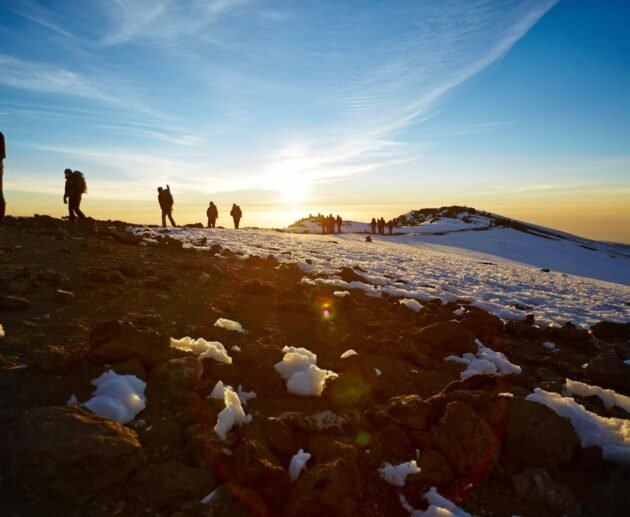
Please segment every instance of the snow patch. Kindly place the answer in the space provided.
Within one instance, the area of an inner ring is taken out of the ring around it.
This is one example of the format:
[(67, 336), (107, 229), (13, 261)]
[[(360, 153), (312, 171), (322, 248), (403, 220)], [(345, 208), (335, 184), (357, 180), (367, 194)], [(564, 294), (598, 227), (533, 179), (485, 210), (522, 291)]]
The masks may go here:
[(287, 392), (303, 396), (320, 396), (324, 388), (325, 382), (328, 378), (333, 378), (337, 377), (337, 373), (327, 370), (320, 369), (316, 364), (318, 358), (315, 354), (304, 348), (284, 347), (282, 351), (285, 354), (282, 361), (274, 365), (276, 370), (287, 382)]
[(466, 353), (461, 357), (452, 355), (444, 358), (444, 361), (456, 362), (467, 365), (467, 369), (460, 373), (460, 378), (463, 379), (476, 375), (484, 374), (487, 375), (502, 376), (521, 373), (521, 368), (508, 360), (504, 354), (495, 351), (488, 347), (485, 347), (479, 340), (475, 340), (478, 350), (476, 354)]
[(306, 452), (302, 449), (298, 449), (300, 450), (291, 458), (289, 468), (289, 473), (291, 481), (293, 482), (297, 480), (302, 470), (305, 470), (307, 461), (311, 458), (311, 454)]
[(375, 373), (377, 377), (380, 377), (382, 375), (382, 371), (380, 369), (376, 368), (374, 368)]
[(223, 344), (217, 341), (207, 341), (203, 338), (193, 339), (189, 337), (183, 337), (185, 338), (177, 339), (171, 338), (170, 343), (171, 347), (185, 351), (189, 351), (197, 355), (200, 360), (207, 358), (211, 358), (221, 363), (230, 364), (232, 363), (232, 359), (228, 354)]
[(556, 344), (552, 342), (546, 341), (547, 342), (543, 342), (542, 345), (545, 349), (550, 350), (555, 350), (556, 348)]
[(386, 482), (395, 486), (402, 487), (405, 485), (406, 477), (413, 474), (419, 473), (420, 469), (414, 459), (410, 461), (397, 465), (393, 465), (389, 463), (384, 463), (382, 467), (378, 471), (381, 478), (383, 478)]
[(5, 332), (4, 328), (3, 327), (1, 323), (0, 325), (0, 338), (4, 337), (6, 335)]
[(235, 321), (223, 318), (218, 318), (214, 325), (216, 327), (222, 328), (229, 331), (233, 331), (242, 333), (246, 333), (241, 324)]
[(565, 390), (569, 395), (581, 397), (596, 396), (600, 398), (607, 410), (609, 410), (616, 406), (621, 408), (630, 414), (630, 397), (619, 394), (612, 390), (590, 385), (577, 381), (566, 379)]
[(343, 359), (356, 355), (358, 355), (358, 354), (355, 350), (351, 349), (350, 349), (341, 354), (340, 358)]
[(349, 295), (351, 293), (348, 291), (334, 291), (333, 294), (336, 297), (343, 298)]
[(97, 388), (92, 397), (82, 405), (97, 415), (113, 420), (122, 424), (126, 424), (132, 421), (138, 413), (145, 409), (147, 401), (144, 392), (147, 384), (133, 375), (118, 375), (112, 369), (90, 382)]
[(411, 514), (411, 517), (472, 517), (471, 515), (455, 505), (453, 502), (442, 496), (438, 493), (436, 488), (434, 486), (424, 494), (424, 498), (429, 502), (429, 507), (424, 511), (415, 509), (408, 501), (403, 494), (399, 494), (399, 499), (404, 509)]
[(399, 299), (399, 303), (406, 306), (409, 309), (415, 312), (419, 312), (421, 311), (423, 307), (417, 300), (408, 298), (404, 298), (400, 300)]
[(225, 407), (219, 414), (214, 429), (218, 436), (224, 441), (227, 434), (234, 425), (240, 425), (251, 422), (253, 415), (246, 415), (238, 395), (230, 386), (225, 386), (223, 391)]
[(527, 400), (533, 401), (547, 406), (559, 415), (570, 420), (580, 440), (582, 447), (598, 446), (602, 449), (603, 457), (610, 461), (630, 466), (630, 420), (602, 417), (589, 411), (570, 397), (564, 397), (557, 393), (548, 392), (537, 387), (533, 393), (527, 396)]

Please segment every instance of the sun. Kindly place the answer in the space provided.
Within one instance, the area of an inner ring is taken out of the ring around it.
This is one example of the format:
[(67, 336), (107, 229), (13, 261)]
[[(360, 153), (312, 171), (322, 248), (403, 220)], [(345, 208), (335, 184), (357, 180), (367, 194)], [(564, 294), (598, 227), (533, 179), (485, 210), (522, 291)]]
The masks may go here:
[(297, 178), (287, 178), (278, 188), (281, 198), (281, 202), (292, 205), (298, 205), (302, 203), (307, 199), (308, 189), (307, 183)]

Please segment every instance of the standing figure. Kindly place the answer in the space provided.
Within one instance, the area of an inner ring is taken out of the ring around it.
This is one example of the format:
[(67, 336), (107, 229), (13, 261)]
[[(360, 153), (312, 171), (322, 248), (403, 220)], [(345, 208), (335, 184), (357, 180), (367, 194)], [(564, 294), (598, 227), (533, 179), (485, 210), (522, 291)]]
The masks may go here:
[(394, 227), (394, 221), (395, 220), (391, 219), (386, 223), (390, 235), (391, 235)]
[(174, 200), (170, 191), (170, 186), (167, 184), (166, 190), (161, 187), (158, 187), (158, 199), (159, 203), (162, 213), (162, 226), (166, 228), (166, 216), (169, 219), (172, 226), (176, 228), (176, 224), (173, 219), (172, 215)]
[(341, 234), (341, 228), (343, 221), (339, 214), (336, 218), (337, 233)]
[(215, 228), (216, 226), (216, 220), (218, 217), (218, 210), (215, 204), (211, 201), (207, 210), (208, 226), (206, 227), (211, 228)]
[(370, 223), (371, 231), (372, 234), (376, 234), (376, 230), (377, 224), (375, 217), (374, 219), (373, 217)]
[(318, 222), (322, 229), (322, 234), (325, 234), (326, 232), (326, 219), (322, 214), (318, 215)]
[(0, 131), (0, 226), (2, 226), (5, 214), (6, 205), (5, 200), (3, 194), (3, 182), (4, 164), (4, 160), (6, 157), (6, 151), (4, 135)]
[(381, 217), (378, 221), (378, 226), (379, 234), (383, 235), (385, 232), (385, 222), (384, 218)]
[(327, 233), (335, 234), (335, 219), (331, 213), (327, 218)]
[(234, 203), (230, 212), (230, 214), (233, 218), (235, 230), (239, 228), (240, 220), (242, 216), (242, 211), (239, 205), (238, 205)]
[(65, 179), (65, 187), (63, 200), (64, 204), (68, 204), (69, 220), (73, 223), (78, 216), (78, 220), (86, 220), (84, 213), (80, 210), (80, 206), (83, 194), (87, 192), (87, 187), (83, 173), (69, 169), (65, 169), (64, 173)]

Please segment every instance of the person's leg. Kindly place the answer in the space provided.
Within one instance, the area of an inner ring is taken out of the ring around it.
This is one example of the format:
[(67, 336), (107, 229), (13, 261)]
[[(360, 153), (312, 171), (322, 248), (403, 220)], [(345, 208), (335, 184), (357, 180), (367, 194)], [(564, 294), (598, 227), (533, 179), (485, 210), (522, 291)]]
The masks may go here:
[(80, 195), (77, 195), (75, 200), (74, 207), (75, 212), (79, 219), (82, 220), (86, 219), (86, 217), (82, 211), (80, 210), (80, 206), (82, 198), (82, 195), (78, 194)]
[(208, 217), (207, 228), (211, 228), (212, 227), (211, 223), (211, 219), (209, 218)]
[(3, 194), (3, 180), (4, 166), (2, 158), (0, 159), (0, 226), (4, 225), (3, 224), (3, 220), (5, 216), (6, 203)]
[(239, 229), (240, 219), (241, 218), (237, 218), (235, 221), (235, 225), (236, 229)]
[(172, 216), (172, 212), (170, 209), (168, 212), (168, 217), (172, 226), (175, 227), (176, 227), (176, 224)]
[(164, 210), (162, 210), (162, 227), (166, 227), (166, 218), (167, 212)]
[(75, 211), (75, 201), (74, 199), (71, 195), (68, 199), (68, 203), (69, 219), (72, 222), (74, 222), (76, 218)]

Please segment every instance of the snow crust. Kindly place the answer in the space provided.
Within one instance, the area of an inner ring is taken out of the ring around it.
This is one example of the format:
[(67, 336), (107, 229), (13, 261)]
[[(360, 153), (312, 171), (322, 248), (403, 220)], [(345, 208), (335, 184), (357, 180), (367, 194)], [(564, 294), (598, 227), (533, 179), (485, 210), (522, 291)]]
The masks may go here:
[[(268, 230), (213, 230), (211, 236), (206, 229), (174, 228), (168, 235), (184, 242), (184, 247), (207, 249), (215, 243), (230, 249), (244, 259), (250, 256), (266, 257), (273, 254), (280, 263), (295, 264), (307, 274), (317, 278), (307, 278), (302, 282), (326, 285), (351, 292), (360, 289), (373, 296), (389, 295), (423, 302), (438, 298), (444, 303), (449, 301), (474, 303), (505, 319), (519, 319), (532, 312), (540, 326), (571, 321), (583, 327), (605, 320), (623, 322), (630, 320), (630, 307), (625, 303), (630, 297), (630, 259), (618, 253), (613, 261), (606, 253), (598, 253), (582, 248), (574, 242), (545, 239), (508, 228), (496, 228), (481, 232), (458, 232), (440, 236), (423, 234), (418, 228), (402, 228), (410, 234), (393, 236), (372, 236), (373, 243), (366, 243), (363, 234), (348, 234), (334, 235), (334, 244), (328, 235), (308, 235), (290, 234)], [(366, 282), (379, 280), (377, 285), (361, 282), (344, 282), (337, 276), (341, 268), (357, 266), (366, 271)], [(133, 231), (141, 236), (146, 232), (153, 237), (159, 236), (159, 229), (134, 226)], [(205, 236), (209, 242), (203, 246), (196, 245)], [(541, 271), (542, 267), (553, 269), (550, 273)], [(537, 258), (526, 263), (532, 256)], [(404, 279), (404, 284), (395, 279)]]
[(218, 318), (214, 325), (216, 327), (222, 328), (229, 331), (233, 331), (243, 333), (245, 332), (241, 324), (235, 321), (223, 318)]
[(190, 351), (197, 355), (200, 360), (206, 358), (214, 359), (218, 362), (228, 364), (232, 364), (232, 359), (228, 354), (223, 344), (217, 341), (207, 341), (203, 338), (193, 339), (189, 337), (185, 337), (180, 339), (176, 339), (171, 337), (170, 341), (171, 347), (186, 351)]
[(432, 488), (423, 495), (429, 504), (429, 507), (425, 510), (419, 510), (412, 507), (403, 494), (399, 494), (399, 499), (404, 509), (410, 513), (412, 517), (472, 517), (471, 515), (454, 504), (453, 502), (439, 494), (435, 487), (430, 487)]
[(546, 341), (545, 343), (544, 341), (542, 345), (545, 349), (550, 350), (555, 350), (556, 348), (556, 347), (555, 343)]
[(291, 458), (289, 466), (289, 473), (291, 481), (293, 482), (297, 480), (302, 470), (305, 470), (307, 461), (311, 458), (311, 453), (306, 452), (302, 449), (298, 449), (300, 450)]
[(287, 392), (302, 396), (320, 396), (324, 388), (326, 379), (338, 377), (336, 373), (328, 370), (321, 369), (316, 365), (317, 355), (304, 348), (284, 347), (282, 351), (285, 354), (282, 361), (278, 362), (274, 366), (276, 370), (287, 382)]
[(400, 300), (399, 299), (399, 303), (406, 306), (409, 309), (415, 312), (419, 312), (421, 311), (423, 307), (417, 300), (408, 298), (404, 298)]
[(333, 294), (336, 297), (343, 298), (349, 295), (351, 293), (348, 291), (334, 291)]
[(467, 369), (460, 373), (460, 378), (463, 379), (476, 375), (484, 375), (502, 376), (521, 373), (521, 368), (510, 362), (504, 354), (495, 351), (488, 347), (486, 347), (478, 340), (476, 340), (478, 350), (476, 354), (466, 353), (461, 357), (452, 355), (444, 358), (444, 361), (449, 361), (456, 362), (467, 365)]
[[(97, 388), (92, 397), (82, 405), (97, 415), (113, 420), (122, 424), (126, 424), (132, 421), (138, 413), (145, 409), (147, 402), (144, 392), (147, 384), (133, 375), (118, 375), (112, 369), (90, 382)], [(76, 401), (76, 396), (68, 401)]]
[(619, 394), (612, 390), (590, 385), (577, 381), (566, 379), (565, 390), (569, 395), (581, 397), (596, 396), (600, 398), (607, 410), (609, 410), (616, 406), (621, 408), (630, 414), (630, 397)]
[[(528, 395), (527, 399), (547, 406), (560, 416), (569, 418), (580, 440), (582, 447), (599, 446), (602, 450), (603, 457), (610, 461), (630, 466), (630, 420), (602, 417), (585, 409), (582, 405), (576, 402), (573, 398), (536, 388), (532, 394)], [(573, 389), (582, 390), (590, 392), (590, 388), (586, 389), (573, 385)]]
[(225, 407), (218, 415), (217, 422), (214, 429), (218, 436), (224, 441), (227, 434), (234, 425), (240, 425), (248, 423), (252, 421), (252, 415), (246, 415), (238, 395), (231, 386), (224, 386), (223, 395)]
[(355, 350), (351, 349), (350, 349), (341, 354), (340, 358), (343, 359), (350, 357), (354, 355), (358, 355), (358, 354)]
[(388, 483), (395, 486), (402, 487), (405, 485), (406, 479), (407, 476), (421, 472), (415, 460), (412, 460), (407, 462), (396, 465), (391, 464), (386, 462), (379, 470), (379, 475)]

